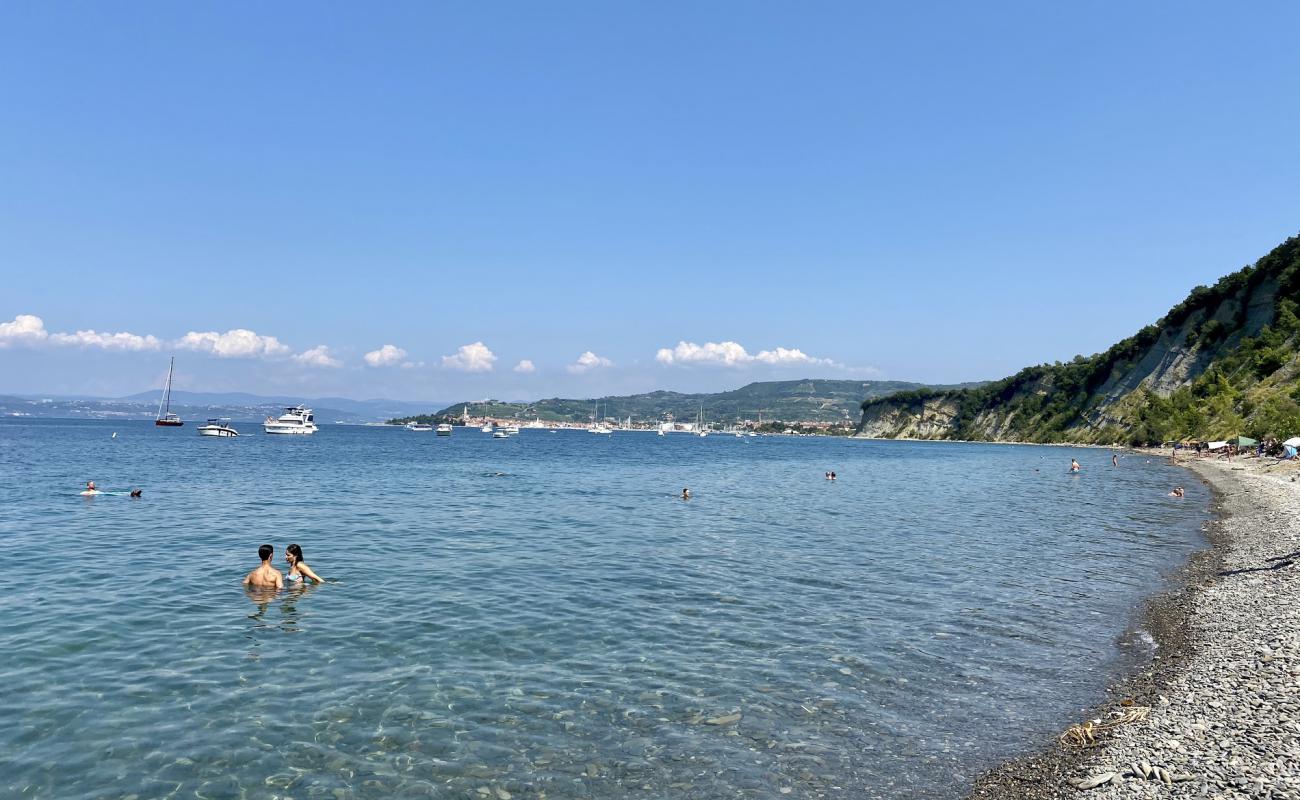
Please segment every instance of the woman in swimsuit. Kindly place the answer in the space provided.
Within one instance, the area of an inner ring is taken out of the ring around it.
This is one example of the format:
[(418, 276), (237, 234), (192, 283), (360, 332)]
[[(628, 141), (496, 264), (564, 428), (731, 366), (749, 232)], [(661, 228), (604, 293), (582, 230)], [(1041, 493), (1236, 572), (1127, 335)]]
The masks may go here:
[(289, 570), (286, 576), (286, 584), (293, 585), (308, 579), (318, 584), (323, 583), (323, 579), (314, 572), (303, 560), (302, 550), (298, 544), (289, 544), (286, 549), (285, 559), (289, 565)]

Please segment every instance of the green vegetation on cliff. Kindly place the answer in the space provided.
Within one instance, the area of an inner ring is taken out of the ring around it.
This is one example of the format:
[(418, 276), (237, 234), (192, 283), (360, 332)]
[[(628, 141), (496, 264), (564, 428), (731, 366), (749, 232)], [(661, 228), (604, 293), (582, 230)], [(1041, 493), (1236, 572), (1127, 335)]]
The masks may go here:
[(1300, 387), (1297, 382), (1300, 347), (1300, 238), (1292, 237), (1253, 265), (1223, 278), (1212, 287), (1197, 287), (1164, 317), (1102, 353), (1068, 362), (1029, 367), (1010, 377), (974, 388), (951, 391), (920, 389), (863, 401), (859, 432), (864, 435), (1044, 442), (1066, 441), (1156, 443), (1169, 440), (1219, 438), (1240, 434), (1255, 437), (1300, 435)]

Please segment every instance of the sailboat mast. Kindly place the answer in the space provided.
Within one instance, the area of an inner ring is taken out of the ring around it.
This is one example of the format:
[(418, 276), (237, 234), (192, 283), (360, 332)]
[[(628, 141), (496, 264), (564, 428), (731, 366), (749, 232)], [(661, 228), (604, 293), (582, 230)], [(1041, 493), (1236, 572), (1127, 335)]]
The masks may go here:
[(172, 381), (174, 369), (174, 355), (170, 359), (169, 372), (165, 388), (162, 405), (160, 407), (159, 417), (161, 417), (164, 411), (170, 413), (170, 394), (172, 385)]

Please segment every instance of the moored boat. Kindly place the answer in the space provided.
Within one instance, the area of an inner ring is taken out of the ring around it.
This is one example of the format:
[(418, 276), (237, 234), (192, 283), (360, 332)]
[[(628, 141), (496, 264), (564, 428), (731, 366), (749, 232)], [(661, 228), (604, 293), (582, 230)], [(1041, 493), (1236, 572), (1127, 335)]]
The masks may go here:
[(413, 422), (405, 424), (405, 428), (410, 431), (421, 432), (428, 432), (433, 431), (433, 426), (427, 423)]
[(453, 426), (448, 423), (441, 423), (436, 428), (436, 436), (450, 436), (453, 431)]
[(300, 405), (293, 407), (286, 407), (284, 414), (277, 418), (267, 417), (263, 425), (266, 434), (293, 434), (302, 435), (315, 433), (317, 429), (312, 410)]
[(200, 436), (206, 436), (224, 438), (233, 438), (239, 435), (238, 431), (232, 427), (230, 418), (209, 418), (206, 425), (201, 426), (197, 429)]
[(161, 399), (155, 425), (161, 427), (178, 427), (183, 426), (183, 422), (177, 414), (170, 412), (170, 398), (174, 369), (174, 355), (169, 366), (169, 371), (163, 395)]

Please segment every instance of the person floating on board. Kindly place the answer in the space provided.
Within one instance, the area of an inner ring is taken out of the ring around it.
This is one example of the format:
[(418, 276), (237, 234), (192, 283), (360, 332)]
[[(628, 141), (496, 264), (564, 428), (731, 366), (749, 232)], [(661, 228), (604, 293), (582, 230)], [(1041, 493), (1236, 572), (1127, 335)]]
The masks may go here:
[(283, 575), (271, 565), (271, 561), (274, 551), (273, 545), (263, 544), (258, 548), (258, 554), (261, 561), (260, 566), (247, 574), (242, 583), (246, 587), (254, 589), (270, 589), (279, 590), (283, 588)]

